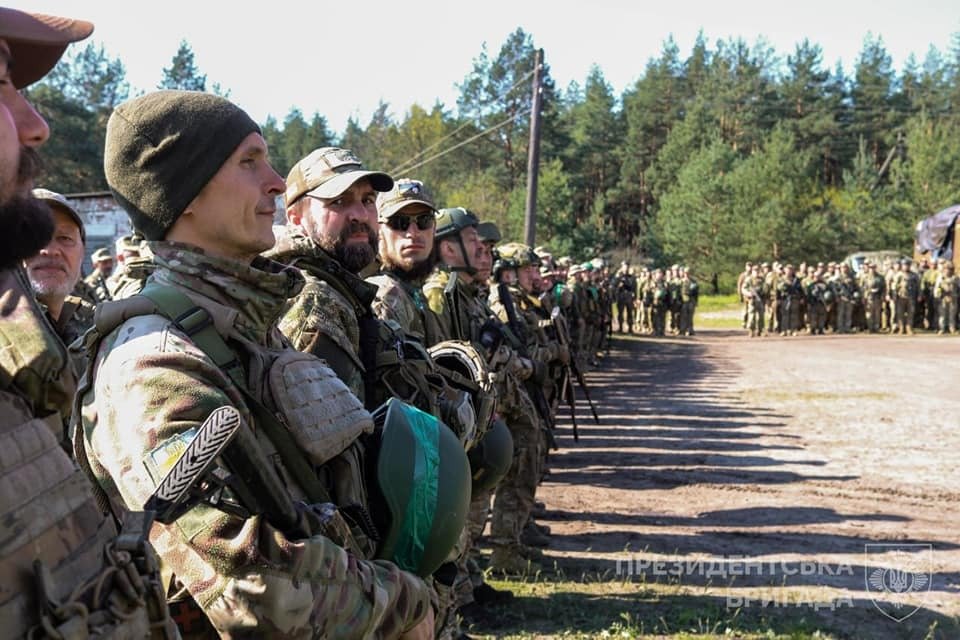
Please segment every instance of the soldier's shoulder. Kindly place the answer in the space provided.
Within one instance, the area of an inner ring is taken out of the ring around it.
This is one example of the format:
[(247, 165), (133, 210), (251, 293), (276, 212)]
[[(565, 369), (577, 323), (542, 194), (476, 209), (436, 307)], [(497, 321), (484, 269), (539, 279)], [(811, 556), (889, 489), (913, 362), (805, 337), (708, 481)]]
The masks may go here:
[(437, 269), (432, 272), (427, 278), (423, 286), (425, 292), (430, 290), (439, 288), (442, 289), (446, 287), (451, 278), (451, 273), (445, 270)]

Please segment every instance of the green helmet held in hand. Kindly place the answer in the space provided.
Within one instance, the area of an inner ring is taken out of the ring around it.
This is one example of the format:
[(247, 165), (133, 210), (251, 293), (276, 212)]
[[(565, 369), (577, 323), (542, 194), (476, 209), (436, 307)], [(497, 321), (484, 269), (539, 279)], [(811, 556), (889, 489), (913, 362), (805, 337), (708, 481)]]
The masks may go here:
[(371, 450), (376, 461), (368, 469), (371, 479), (369, 486), (375, 523), (382, 536), (376, 557), (390, 560), (403, 569), (424, 577), (432, 573), (445, 562), (458, 541), (466, 522), (471, 494), (470, 466), (462, 445), (452, 431), (435, 417), (392, 397), (374, 413), (376, 428)]

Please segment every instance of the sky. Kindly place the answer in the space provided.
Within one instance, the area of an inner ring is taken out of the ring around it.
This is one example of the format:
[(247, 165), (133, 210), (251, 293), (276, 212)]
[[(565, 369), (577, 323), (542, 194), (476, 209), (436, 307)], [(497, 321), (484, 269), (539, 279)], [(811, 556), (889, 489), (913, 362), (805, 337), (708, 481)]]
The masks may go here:
[(280, 121), (295, 106), (309, 119), (315, 111), (325, 117), (333, 133), (340, 134), (351, 116), (365, 126), (381, 100), (390, 105), (390, 113), (400, 121), (413, 103), (429, 108), (438, 100), (455, 111), (458, 89), (485, 45), (494, 57), (509, 34), (521, 26), (543, 52), (557, 87), (563, 89), (574, 81), (582, 84), (596, 63), (617, 95), (637, 82), (650, 58), (656, 58), (671, 35), (686, 59), (701, 30), (711, 50), (718, 39), (743, 38), (750, 46), (762, 39), (784, 57), (805, 38), (822, 47), (824, 67), (832, 70), (839, 61), (849, 76), (867, 36), (880, 37), (898, 73), (911, 53), (921, 63), (932, 46), (947, 56), (960, 35), (960, 0), (724, 0), (580, 0), (485, 0), (467, 3), (457, 0), (408, 0), (402, 3), (379, 0), (270, 0), (255, 2), (204, 0), (161, 0), (154, 2), (119, 2), (103, 0), (20, 0), (16, 8), (89, 20), (95, 24), (92, 41), (123, 62), (133, 91), (154, 90), (183, 40), (187, 40), (209, 87), (216, 81), (259, 123), (271, 115)]

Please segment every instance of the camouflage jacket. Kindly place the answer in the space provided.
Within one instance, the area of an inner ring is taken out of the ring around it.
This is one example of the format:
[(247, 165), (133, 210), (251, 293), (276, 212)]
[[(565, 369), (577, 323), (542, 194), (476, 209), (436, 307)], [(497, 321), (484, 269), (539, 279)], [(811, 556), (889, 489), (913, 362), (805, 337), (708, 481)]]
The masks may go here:
[[(0, 272), (0, 419), (0, 450), (5, 454), (0, 469), (0, 503), (0, 572), (5, 578), (0, 593), (0, 615), (4, 637), (26, 638), (31, 629), (46, 637), (40, 627), (42, 615), (48, 625), (70, 635), (97, 637), (150, 637), (151, 620), (143, 599), (158, 604), (154, 637), (176, 637), (176, 631), (166, 614), (162, 593), (149, 587), (160, 585), (149, 546), (142, 547), (141, 565), (106, 549), (118, 534), (112, 520), (106, 518), (95, 501), (93, 489), (61, 444), (76, 382), (62, 343), (56, 336), (52, 323), (35, 300), (25, 276), (19, 270)], [(142, 581), (144, 597), (124, 597), (132, 591), (118, 591), (110, 575), (117, 569)], [(79, 588), (101, 580), (97, 593)]]
[[(142, 255), (138, 257), (127, 258), (122, 265), (107, 281), (111, 299), (122, 299), (139, 293), (154, 267), (154, 263), (151, 255)], [(146, 251), (148, 247), (144, 246), (141, 250)]]
[[(307, 492), (251, 412), (247, 393), (270, 411), (280, 414), (288, 427), (315, 438), (306, 444), (312, 448), (332, 438), (326, 426), (319, 399), (308, 395), (313, 381), (322, 378), (338, 385), (326, 398), (329, 407), (340, 407), (342, 395), (350, 392), (319, 359), (292, 350), (275, 325), (288, 298), (299, 293), (305, 282), (298, 271), (260, 257), (248, 264), (211, 257), (185, 244), (151, 242), (156, 268), (148, 281), (177, 289), (210, 314), (215, 328), (238, 357), (247, 388), (243, 391), (191, 339), (163, 315), (134, 315), (101, 338), (91, 363), (92, 385), (82, 386), (82, 429), (74, 441), (116, 511), (143, 506), (198, 426), (215, 408), (234, 406), (252, 432), (259, 455), (272, 462), (292, 501), (304, 501)], [(396, 637), (420, 620), (430, 605), (430, 590), (423, 581), (385, 561), (366, 561), (322, 534), (292, 540), (261, 515), (242, 516), (199, 502), (171, 525), (154, 524), (150, 537), (161, 558), (170, 593), (185, 588), (221, 635), (275, 638)], [(296, 383), (278, 398), (274, 363), (297, 358)], [(87, 334), (87, 343), (95, 345), (96, 331)], [(105, 303), (118, 307), (136, 300)]]
[(107, 279), (102, 276), (98, 270), (95, 270), (82, 280), (83, 284), (78, 286), (83, 287), (81, 293), (86, 295), (80, 295), (93, 304), (112, 299), (110, 295), (110, 287)]
[(279, 324), (280, 330), (293, 344), (296, 349), (322, 357), (360, 399), (365, 399), (365, 375), (372, 362), (361, 356), (361, 319), (373, 319), (371, 305), (376, 293), (376, 288), (345, 269), (329, 254), (295, 227), (288, 226), (278, 233), (276, 246), (263, 255), (284, 264), (297, 267), (305, 278), (306, 284), (284, 307)]
[(438, 317), (430, 307), (421, 288), (422, 283), (404, 281), (389, 272), (382, 272), (366, 280), (379, 288), (372, 306), (374, 314), (382, 320), (393, 320), (401, 326), (406, 334), (418, 339), (427, 347), (447, 339)]
[(936, 280), (933, 289), (933, 297), (938, 300), (956, 301), (960, 295), (960, 276), (954, 275), (948, 275), (941, 273)]

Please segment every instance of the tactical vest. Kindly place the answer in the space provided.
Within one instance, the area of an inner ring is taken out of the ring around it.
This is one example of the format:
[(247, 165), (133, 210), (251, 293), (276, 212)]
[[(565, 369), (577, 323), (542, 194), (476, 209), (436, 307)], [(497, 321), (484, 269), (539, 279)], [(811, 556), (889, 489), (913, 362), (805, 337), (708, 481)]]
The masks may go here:
[(57, 441), (65, 437), (63, 419), (70, 411), (63, 401), (74, 389), (74, 379), (66, 363), (65, 351), (21, 275), (3, 271), (0, 332), (3, 380), (0, 395), (0, 451), (6, 452), (0, 460), (0, 615), (4, 637), (67, 638), (174, 638), (178, 635), (167, 613), (153, 551), (146, 542), (146, 532), (129, 524), (119, 538), (113, 522), (105, 517), (95, 501), (93, 489)]
[[(100, 341), (129, 319), (140, 316), (159, 316), (163, 323), (171, 323), (228, 375), (243, 395), (236, 400), (243, 414), (252, 415), (257, 427), (257, 444), (266, 458), (274, 461), (289, 494), (285, 499), (315, 503), (333, 502), (348, 520), (353, 536), (346, 540), (329, 535), (336, 543), (365, 557), (373, 557), (378, 532), (372, 530), (366, 509), (367, 498), (363, 477), (363, 449), (358, 438), (373, 431), (372, 417), (334, 372), (315, 356), (287, 348), (274, 349), (244, 339), (232, 326), (236, 312), (225, 312), (172, 286), (148, 283), (140, 294), (126, 299), (101, 304), (96, 311), (95, 328), (83, 338), (90, 362), (77, 397), (79, 403), (89, 389)], [(74, 441), (78, 459), (85, 462), (82, 428), (76, 428)], [(189, 512), (176, 523), (188, 538), (196, 523), (192, 523)], [(121, 505), (112, 505), (115, 513), (124, 511)], [(250, 514), (258, 512), (250, 506)]]

